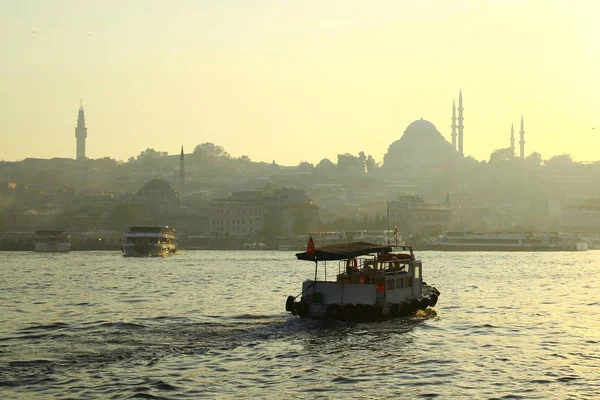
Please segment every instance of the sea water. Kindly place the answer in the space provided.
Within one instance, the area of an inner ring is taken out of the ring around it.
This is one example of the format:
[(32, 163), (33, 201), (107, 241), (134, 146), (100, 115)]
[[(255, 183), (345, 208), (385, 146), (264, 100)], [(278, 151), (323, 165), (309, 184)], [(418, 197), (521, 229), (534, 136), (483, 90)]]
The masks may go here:
[[(294, 252), (237, 251), (188, 251), (166, 258), (123, 258), (119, 252), (74, 252), (63, 254), (0, 252), (0, 398), (311, 398), (496, 398), (547, 399), (600, 398), (600, 252), (510, 253), (484, 253), (416, 252), (423, 261), (423, 279), (442, 292), (436, 308), (412, 317), (372, 323), (324, 322), (297, 319), (284, 311), (286, 296), (299, 294), (303, 280), (314, 277), (314, 263), (295, 261)], [(338, 266), (330, 261), (326, 274), (333, 279)]]

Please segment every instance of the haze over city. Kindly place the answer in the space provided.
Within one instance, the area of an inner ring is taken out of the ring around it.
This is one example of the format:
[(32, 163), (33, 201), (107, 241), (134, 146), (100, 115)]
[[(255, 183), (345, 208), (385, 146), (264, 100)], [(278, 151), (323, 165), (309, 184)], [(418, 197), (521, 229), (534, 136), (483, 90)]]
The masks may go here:
[(598, 160), (600, 90), (600, 28), (596, 21), (600, 6), (593, 2), (541, 1), (376, 2), (348, 1), (257, 1), (179, 1), (175, 3), (141, 0), (92, 2), (70, 1), (40, 1), (0, 2), (0, 42), (4, 53), (0, 73), (5, 77), (0, 102), (2, 108), (0, 144), (2, 159), (74, 157), (74, 126), (82, 97), (88, 129), (87, 156), (91, 158), (111, 157), (123, 161), (149, 147), (177, 155), (182, 142), (191, 150), (199, 143), (213, 142), (222, 146), (233, 156), (288, 165), (335, 158), (338, 153), (365, 151), (380, 162), (390, 143), (398, 139), (408, 124), (421, 117), (430, 120), (449, 142), (452, 104), (462, 88), (465, 112), (464, 155), (486, 161), (493, 150), (508, 146), (511, 123), (517, 126), (523, 114), (527, 133), (526, 154), (537, 151), (546, 159), (567, 152), (577, 161)]
[(0, 393), (2, 398), (331, 398), (492, 398), (497, 399), (598, 398), (600, 247), (600, 2), (585, 0), (0, 0), (0, 328)]

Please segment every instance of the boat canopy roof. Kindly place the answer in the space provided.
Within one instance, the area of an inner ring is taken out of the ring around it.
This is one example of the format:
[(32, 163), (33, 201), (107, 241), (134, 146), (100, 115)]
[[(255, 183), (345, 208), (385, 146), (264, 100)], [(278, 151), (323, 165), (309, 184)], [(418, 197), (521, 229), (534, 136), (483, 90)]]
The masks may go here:
[(350, 242), (326, 246), (315, 249), (314, 257), (309, 256), (308, 252), (297, 253), (296, 256), (299, 260), (314, 261), (322, 261), (341, 260), (374, 253), (387, 253), (392, 251), (393, 247), (391, 246), (381, 245), (364, 242)]

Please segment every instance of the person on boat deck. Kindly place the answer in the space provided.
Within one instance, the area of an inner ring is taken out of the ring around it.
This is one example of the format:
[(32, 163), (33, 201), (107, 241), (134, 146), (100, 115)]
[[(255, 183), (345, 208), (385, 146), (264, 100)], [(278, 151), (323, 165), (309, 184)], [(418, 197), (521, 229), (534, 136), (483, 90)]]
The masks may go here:
[(400, 271), (404, 271), (405, 267), (405, 264), (402, 264), (398, 262), (393, 262), (395, 263), (389, 263), (387, 267), (388, 272), (389, 271), (393, 271), (395, 270)]
[(355, 258), (351, 259), (348, 259), (346, 262), (346, 272), (347, 274), (351, 274), (355, 272), (358, 272), (358, 266), (357, 259)]

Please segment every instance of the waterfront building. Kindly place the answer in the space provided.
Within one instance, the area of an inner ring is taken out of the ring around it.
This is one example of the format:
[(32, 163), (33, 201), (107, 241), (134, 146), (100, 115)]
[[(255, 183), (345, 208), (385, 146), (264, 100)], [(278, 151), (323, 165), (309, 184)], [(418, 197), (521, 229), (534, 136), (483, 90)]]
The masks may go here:
[(240, 191), (232, 193), (229, 197), (211, 200), (210, 207), (211, 231), (214, 236), (228, 237), (245, 237), (259, 234), (266, 237), (292, 237), (317, 228), (319, 219), (318, 214), (319, 207), (314, 204), (306, 195), (305, 191), (296, 189), (280, 188), (271, 193), (264, 193), (260, 191)]
[(218, 237), (244, 237), (256, 235), (263, 228), (265, 221), (265, 204), (263, 196), (258, 192), (241, 192), (225, 198), (213, 199), (210, 203), (210, 218), (209, 220), (211, 235)]
[(389, 202), (390, 225), (398, 227), (399, 231), (405, 236), (417, 234), (422, 234), (426, 235), (445, 232), (451, 222), (452, 212), (448, 205), (442, 204), (426, 203), (422, 197), (418, 196), (402, 196), (398, 200)]

